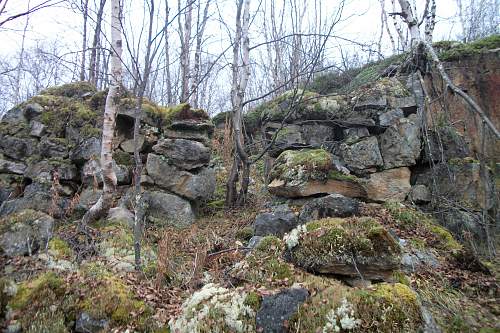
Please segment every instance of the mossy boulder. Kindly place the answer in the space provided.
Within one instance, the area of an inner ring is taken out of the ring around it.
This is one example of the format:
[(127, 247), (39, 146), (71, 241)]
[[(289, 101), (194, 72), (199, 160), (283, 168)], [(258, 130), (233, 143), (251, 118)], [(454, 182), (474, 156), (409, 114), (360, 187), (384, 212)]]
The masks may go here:
[(336, 218), (328, 218), (311, 222), (291, 232), (286, 238), (286, 242), (291, 259), (295, 264), (303, 268), (316, 273), (341, 275), (342, 276), (374, 280), (389, 280), (393, 271), (399, 268), (401, 251), (397, 242), (381, 224), (372, 218), (361, 217), (344, 219)]
[(488, 51), (500, 48), (500, 35), (496, 34), (468, 43), (462, 43), (451, 41), (444, 41), (435, 43), (434, 46), (438, 51), (439, 53), (440, 60), (445, 61), (454, 61), (459, 60), (463, 58), (481, 54)]
[(290, 321), (290, 327), (294, 330), (300, 327), (300, 331), (309, 332), (416, 332), (423, 328), (423, 322), (420, 311), (420, 306), (417, 299), (417, 295), (408, 286), (398, 283), (394, 284), (382, 283), (366, 289), (349, 288), (331, 279), (325, 280), (316, 279), (306, 285), (314, 295), (300, 306), (298, 312)]
[(36, 253), (39, 249), (43, 249), (47, 244), (51, 235), (54, 222), (53, 217), (41, 212), (28, 209), (8, 215), (0, 219), (0, 251), (9, 256), (15, 256)]
[(75, 317), (75, 297), (71, 295), (65, 295), (68, 287), (63, 279), (52, 272), (47, 272), (31, 280), (21, 283), (17, 288), (17, 293), (9, 301), (7, 307), (9, 311), (10, 325), (17, 323), (20, 328), (24, 331), (31, 332), (70, 332), (68, 327)]
[(366, 197), (366, 191), (363, 185), (356, 177), (348, 176), (343, 176), (334, 169), (333, 157), (330, 153), (323, 149), (304, 149), (300, 150), (289, 150), (285, 151), (278, 156), (270, 173), (269, 179), (271, 180), (268, 186), (270, 193), (280, 196), (293, 198), (310, 196), (318, 194), (323, 194), (338, 193), (350, 197)]

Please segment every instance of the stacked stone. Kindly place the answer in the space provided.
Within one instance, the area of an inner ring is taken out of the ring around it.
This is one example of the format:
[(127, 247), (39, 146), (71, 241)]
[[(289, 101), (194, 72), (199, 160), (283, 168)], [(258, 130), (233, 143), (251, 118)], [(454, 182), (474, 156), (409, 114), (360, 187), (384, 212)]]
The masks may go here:
[[(210, 140), (213, 130), (213, 125), (208, 118), (205, 113), (199, 113), (183, 119), (174, 119), (164, 131), (164, 138), (158, 140), (147, 157), (145, 171), (141, 178), (142, 184), (149, 189), (155, 198), (152, 202), (155, 206), (149, 215), (159, 217), (173, 212), (178, 223), (184, 224), (194, 222), (194, 211), (204, 202), (210, 198), (215, 189), (215, 171), (210, 165), (211, 152)], [(176, 200), (171, 200), (173, 196), (177, 196)], [(164, 191), (161, 195), (157, 190)]]

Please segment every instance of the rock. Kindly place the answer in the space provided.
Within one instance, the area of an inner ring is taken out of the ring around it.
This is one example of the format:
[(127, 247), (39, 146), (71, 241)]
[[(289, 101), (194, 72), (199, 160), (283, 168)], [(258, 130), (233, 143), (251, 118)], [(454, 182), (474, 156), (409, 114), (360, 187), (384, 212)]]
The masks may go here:
[(16, 160), (22, 160), (30, 156), (35, 155), (37, 146), (37, 142), (33, 139), (21, 138), (9, 136), (2, 136), (0, 139), (0, 151), (6, 156)]
[(369, 96), (363, 96), (357, 100), (354, 106), (354, 110), (378, 109), (385, 109), (388, 103), (387, 101), (387, 97), (383, 96), (379, 97), (377, 96), (373, 96), (367, 95)]
[(247, 247), (252, 249), (258, 246), (264, 237), (260, 236), (253, 236), (248, 242)]
[(56, 138), (44, 137), (40, 140), (39, 149), (40, 155), (45, 158), (57, 158), (64, 159), (68, 157), (68, 141), (63, 138)]
[(1, 219), (0, 249), (8, 256), (17, 256), (36, 253), (40, 249), (45, 248), (51, 236), (54, 221), (52, 217), (44, 213), (32, 210), (23, 210), (21, 212), (7, 216)]
[(70, 156), (71, 160), (80, 165), (84, 164), (84, 163), (92, 158), (97, 158), (100, 156), (101, 144), (101, 140), (97, 138), (93, 137), (92, 138), (86, 139), (70, 152)]
[(41, 115), (42, 114), (44, 110), (42, 106), (40, 104), (36, 103), (30, 103), (25, 106), (23, 111), (24, 115), (27, 120), (30, 120)]
[[(89, 185), (94, 184), (102, 184), (102, 170), (100, 164), (97, 160), (92, 159), (84, 164), (81, 173), (82, 179), (82, 183)], [(124, 165), (119, 165), (113, 160), (113, 169), (116, 175), (118, 184), (121, 185), (126, 184), (130, 184), (131, 180), (130, 170)]]
[(379, 124), (382, 126), (389, 126), (393, 124), (399, 120), (397, 119), (403, 118), (404, 114), (402, 109), (397, 108), (397, 109), (390, 110), (379, 115)]
[(368, 129), (365, 127), (351, 127), (353, 128), (348, 128), (343, 130), (343, 132), (346, 142), (353, 142), (353, 143), (360, 140), (359, 139), (370, 136)]
[(286, 233), (290, 231), (296, 227), (298, 222), (297, 218), (286, 204), (274, 208), (271, 212), (263, 213), (259, 214), (256, 218), (254, 224), (254, 236), (260, 236), (275, 235), (281, 237)]
[[(277, 135), (275, 143), (269, 150), (269, 155), (272, 157), (276, 157), (280, 155), (285, 150), (306, 148), (310, 145), (303, 139), (301, 130), (301, 126), (289, 124), (282, 128)], [(277, 130), (281, 127), (281, 123), (272, 123), (267, 124), (266, 129), (266, 134), (269, 140), (271, 140)]]
[[(131, 140), (126, 140), (121, 143), (120, 146), (122, 150), (128, 153), (134, 153), (134, 139), (129, 139)], [(145, 139), (143, 135), (139, 135), (138, 140), (138, 148), (139, 152), (143, 151), (144, 146), (145, 142)]]
[(196, 141), (192, 141), (183, 139), (162, 139), (152, 148), (156, 153), (165, 156), (173, 164), (183, 169), (189, 170), (201, 167), (208, 164), (210, 160), (210, 149), (201, 143)]
[(424, 145), (424, 161), (429, 162), (430, 160), (444, 162), (449, 160), (458, 158), (458, 159), (467, 157), (472, 155), (471, 154), (469, 147), (464, 137), (457, 132), (453, 127), (445, 126), (435, 129), (428, 130), (428, 143)]
[(382, 157), (379, 149), (378, 142), (376, 137), (369, 137), (352, 144), (347, 144), (345, 143), (340, 146), (340, 154), (348, 169), (355, 172), (381, 166), (383, 165)]
[(465, 206), (469, 209), (479, 211), (483, 209), (488, 210), (492, 208), (496, 200), (496, 196), (494, 182), (492, 172), (487, 168), (482, 176), (481, 166), (479, 162), (469, 158), (461, 159), (456, 158), (451, 160), (447, 163), (442, 163), (435, 166), (434, 170), (430, 169), (417, 176), (416, 183), (418, 185), (422, 184), (433, 190), (432, 196), (445, 197), (451, 201), (455, 201), (461, 206)]
[(354, 198), (365, 198), (367, 195), (365, 187), (361, 184), (355, 181), (349, 180), (342, 180), (328, 179), (324, 181), (318, 181), (314, 180), (295, 185), (289, 185), (285, 182), (281, 180), (275, 179), (268, 186), (269, 193), (279, 196), (290, 198), (294, 198), (307, 197), (319, 194), (330, 194), (335, 193)]
[(269, 193), (279, 196), (294, 198), (309, 196), (317, 194), (322, 194), (339, 193), (351, 197), (364, 197), (366, 194), (362, 185), (358, 183), (355, 177), (347, 176), (335, 171), (332, 161), (334, 156), (322, 149), (304, 149), (299, 151), (285, 151), (277, 158), (269, 175), (270, 182), (268, 186)]
[(71, 180), (75, 181), (78, 180), (78, 171), (76, 167), (67, 160), (43, 160), (39, 162), (32, 165), (29, 165), (25, 171), (24, 176), (33, 180), (37, 180), (47, 182), (52, 182), (54, 173), (56, 172), (60, 180)]
[(427, 186), (423, 185), (413, 185), (410, 192), (408, 195), (408, 200), (416, 204), (422, 204), (427, 203), (431, 201), (431, 194)]
[(10, 161), (3, 159), (0, 158), (0, 173), (6, 173), (22, 175), (26, 169), (26, 165), (22, 163), (18, 163)]
[[(450, 208), (446, 209), (444, 208), (436, 214), (437, 219), (441, 225), (442, 225), (452, 232), (460, 240), (464, 235), (464, 233), (468, 233), (480, 244), (487, 240), (487, 231), (486, 229), (487, 221), (485, 222), (481, 213), (472, 211), (467, 211), (455, 208)], [(493, 223), (492, 229), (495, 228), (494, 224)]]
[(393, 201), (404, 201), (404, 200), (411, 189), (410, 180), (411, 173), (409, 168), (405, 167), (392, 169), (376, 173), (370, 175), (369, 179), (366, 181), (365, 185), (367, 197), (370, 200), (378, 202)]
[(301, 288), (288, 288), (274, 295), (269, 295), (263, 296), (261, 308), (259, 310), (256, 315), (256, 324), (257, 332), (284, 333), (289, 331), (287, 323), (290, 318), (297, 312), (300, 305), (306, 301), (309, 296), (308, 290)]
[(134, 214), (126, 208), (118, 206), (120, 207), (115, 207), (110, 209), (108, 213), (107, 220), (115, 222), (119, 222), (121, 224), (127, 225), (128, 227), (133, 228), (134, 224)]
[(298, 266), (315, 273), (340, 275), (350, 277), (374, 280), (390, 280), (393, 271), (399, 268), (401, 251), (398, 243), (379, 222), (371, 218), (364, 217), (352, 219), (329, 218), (310, 222), (296, 235), (291, 235), (285, 239), (292, 262)]
[(63, 214), (64, 210), (68, 203), (68, 198), (60, 197), (54, 205), (53, 197), (47, 191), (36, 191), (18, 198), (4, 201), (0, 207), (0, 216), (3, 216), (19, 212), (26, 209), (30, 209), (47, 213), (59, 219)]
[(31, 128), (30, 135), (36, 137), (41, 137), (45, 134), (46, 126), (41, 123), (37, 121), (32, 121), (31, 124)]
[(165, 129), (163, 133), (165, 137), (173, 139), (182, 139), (200, 142), (207, 146), (211, 145), (210, 138), (210, 134), (208, 130), (199, 131), (191, 130), (179, 130)]
[(416, 164), (416, 160), (419, 158), (421, 150), (420, 129), (416, 115), (411, 115), (407, 118), (400, 118), (383, 133), (380, 137), (380, 149), (384, 162), (384, 168), (387, 169), (404, 166), (411, 166)]
[(167, 193), (159, 191), (148, 191), (143, 193), (147, 199), (149, 204), (148, 217), (151, 222), (160, 225), (167, 225), (169, 224), (177, 226), (185, 226), (191, 224), (195, 221), (195, 215), (189, 202), (177, 196)]
[(429, 250), (412, 250), (412, 252), (406, 252), (402, 254), (401, 260), (402, 270), (410, 274), (416, 271), (419, 266), (426, 267), (438, 268), (440, 264), (438, 260), (434, 254)]
[(318, 148), (322, 146), (327, 142), (334, 140), (335, 135), (333, 128), (330, 126), (314, 123), (316, 124), (305, 124), (301, 126), (301, 130), (302, 138), (303, 142), (312, 147)]
[(347, 217), (359, 214), (360, 204), (358, 200), (346, 197), (339, 194), (331, 194), (324, 197), (313, 199), (304, 205), (301, 210), (299, 216), (299, 221), (303, 223), (328, 217)]
[(148, 158), (146, 164), (146, 168), (149, 177), (153, 180), (154, 184), (184, 197), (190, 200), (207, 200), (214, 194), (216, 184), (214, 168), (204, 167), (194, 173), (182, 170), (173, 165), (169, 164), (169, 160), (162, 156), (153, 154), (148, 154)]
[(76, 320), (75, 328), (75, 332), (80, 333), (96, 333), (108, 331), (109, 327), (109, 320), (103, 319), (100, 320), (94, 319), (86, 312), (81, 312), (78, 316)]

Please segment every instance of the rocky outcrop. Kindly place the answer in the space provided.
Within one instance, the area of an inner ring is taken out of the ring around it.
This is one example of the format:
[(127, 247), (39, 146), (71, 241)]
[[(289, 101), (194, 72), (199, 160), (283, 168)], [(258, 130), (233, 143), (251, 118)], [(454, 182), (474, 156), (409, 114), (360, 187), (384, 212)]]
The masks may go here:
[[(106, 93), (96, 91), (89, 83), (80, 82), (49, 89), (8, 111), (0, 124), (0, 217), (29, 209), (60, 217), (75, 213), (75, 217), (81, 216), (95, 201), (99, 196), (97, 189), (103, 183), (99, 161), (101, 140), (102, 112)], [(204, 110), (192, 109), (187, 103), (168, 108), (159, 106), (144, 100), (138, 150), (145, 165), (142, 184), (152, 199), (151, 206), (156, 208), (150, 218), (179, 223), (185, 225), (194, 222), (194, 209), (210, 198), (215, 188), (215, 172), (209, 165), (211, 155), (210, 138), (214, 128)], [(113, 159), (113, 166), (120, 189), (119, 193), (126, 193), (132, 182), (134, 144), (132, 134), (135, 112), (135, 99), (124, 95), (121, 99), (116, 124)]]

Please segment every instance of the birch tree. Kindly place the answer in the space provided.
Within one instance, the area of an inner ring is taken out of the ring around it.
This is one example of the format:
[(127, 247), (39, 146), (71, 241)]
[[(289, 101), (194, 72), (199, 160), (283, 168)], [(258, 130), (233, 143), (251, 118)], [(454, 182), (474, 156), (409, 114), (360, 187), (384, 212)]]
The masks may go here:
[(122, 81), (122, 65), (121, 61), (122, 51), (122, 33), (121, 16), (122, 10), (120, 0), (111, 0), (111, 65), (110, 70), (111, 82), (105, 104), (103, 124), (100, 163), (101, 164), (103, 183), (103, 190), (99, 199), (86, 213), (82, 219), (82, 225), (85, 228), (89, 222), (95, 221), (107, 213), (112, 203), (112, 196), (115, 190), (117, 183), (116, 175), (113, 169), (113, 160), (112, 156), (113, 150), (113, 142), (115, 127), (115, 122), (118, 105), (117, 102), (120, 98)]

